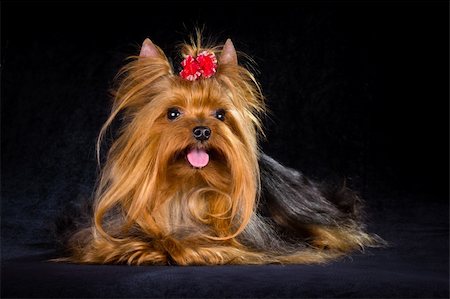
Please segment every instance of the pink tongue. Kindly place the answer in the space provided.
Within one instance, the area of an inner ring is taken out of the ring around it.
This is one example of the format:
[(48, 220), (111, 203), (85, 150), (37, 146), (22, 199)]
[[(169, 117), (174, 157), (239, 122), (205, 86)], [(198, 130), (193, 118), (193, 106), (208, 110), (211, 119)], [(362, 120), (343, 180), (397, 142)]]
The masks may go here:
[(202, 168), (204, 167), (208, 164), (209, 160), (209, 156), (204, 149), (193, 148), (195, 149), (190, 150), (188, 154), (187, 153), (187, 158), (189, 162), (192, 166), (198, 168)]

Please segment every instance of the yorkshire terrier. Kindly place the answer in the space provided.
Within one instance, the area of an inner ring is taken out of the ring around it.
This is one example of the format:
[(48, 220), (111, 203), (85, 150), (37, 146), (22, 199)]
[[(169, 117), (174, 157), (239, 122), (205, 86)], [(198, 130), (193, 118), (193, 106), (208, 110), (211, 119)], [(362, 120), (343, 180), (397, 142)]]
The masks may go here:
[(230, 38), (221, 46), (202, 45), (201, 35), (180, 47), (183, 59), (181, 72), (175, 72), (164, 52), (149, 39), (144, 40), (139, 54), (120, 71), (111, 114), (101, 129), (97, 146), (98, 154), (103, 135), (120, 114), (122, 120), (120, 128), (109, 149), (97, 186), (90, 227), (81, 229), (73, 235), (68, 243), (70, 257), (61, 260), (79, 263), (173, 264), (188, 265), (295, 263), (322, 263), (365, 247), (378, 245), (379, 237), (366, 233), (360, 215), (361, 198), (345, 187), (331, 189), (307, 179), (302, 173), (284, 166), (260, 151), (257, 140), (263, 135), (262, 120), (266, 109), (261, 89), (253, 74), (238, 61), (238, 55)]

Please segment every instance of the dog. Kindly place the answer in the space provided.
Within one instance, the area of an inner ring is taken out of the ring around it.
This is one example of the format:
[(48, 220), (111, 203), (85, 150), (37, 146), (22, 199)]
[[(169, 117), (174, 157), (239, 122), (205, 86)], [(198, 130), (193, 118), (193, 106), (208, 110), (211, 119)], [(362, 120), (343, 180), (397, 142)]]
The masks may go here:
[(378, 246), (380, 237), (366, 232), (361, 217), (361, 198), (347, 187), (331, 188), (311, 181), (300, 172), (282, 165), (261, 151), (257, 142), (263, 135), (262, 119), (267, 111), (260, 86), (251, 71), (242, 65), (230, 38), (222, 45), (203, 45), (201, 34), (179, 47), (182, 55), (181, 71), (176, 73), (165, 53), (149, 39), (145, 39), (138, 54), (119, 73), (111, 113), (101, 129), (97, 145), (98, 155), (103, 136), (117, 118), (121, 118), (120, 128), (108, 151), (97, 185), (90, 224), (73, 234), (67, 244), (68, 256), (59, 260), (76, 263), (141, 265), (145, 264), (182, 265), (263, 264), (273, 263), (290, 264), (324, 263), (368, 246)]

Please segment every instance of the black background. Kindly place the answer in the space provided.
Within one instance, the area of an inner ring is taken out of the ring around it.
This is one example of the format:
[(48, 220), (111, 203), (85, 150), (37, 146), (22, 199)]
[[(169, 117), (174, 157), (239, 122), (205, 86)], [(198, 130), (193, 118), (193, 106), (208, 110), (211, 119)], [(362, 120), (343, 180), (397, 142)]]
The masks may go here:
[(96, 136), (110, 109), (111, 98), (109, 92), (115, 75), (127, 56), (137, 54), (140, 43), (148, 36), (176, 62), (180, 59), (173, 46), (187, 38), (195, 26), (205, 26), (205, 33), (221, 42), (230, 36), (236, 48), (254, 58), (260, 72), (258, 76), (272, 114), (265, 121), (267, 137), (261, 144), (263, 150), (286, 165), (299, 169), (316, 180), (343, 178), (366, 199), (371, 228), (395, 244), (399, 237), (392, 231), (388, 220), (418, 224), (439, 224), (444, 230), (436, 259), (442, 261), (448, 278), (448, 206), (448, 100), (448, 2), (417, 2), (206, 2), (2, 2), (2, 46), (1, 50), (2, 78), (1, 150), (2, 166), (2, 257), (15, 257), (27, 247), (52, 246), (55, 239), (53, 221), (68, 202), (75, 202), (90, 196), (98, 171), (94, 150)]

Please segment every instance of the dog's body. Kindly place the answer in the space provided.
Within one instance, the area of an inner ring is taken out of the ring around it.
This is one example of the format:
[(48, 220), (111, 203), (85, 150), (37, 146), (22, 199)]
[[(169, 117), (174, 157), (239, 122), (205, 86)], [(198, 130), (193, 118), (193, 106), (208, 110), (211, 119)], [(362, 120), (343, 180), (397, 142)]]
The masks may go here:
[(199, 38), (190, 45), (184, 45), (182, 51), (185, 58), (181, 75), (175, 74), (164, 53), (149, 40), (145, 39), (139, 56), (124, 68), (111, 114), (103, 128), (98, 140), (120, 112), (125, 117), (118, 137), (111, 146), (99, 181), (94, 204), (94, 216), (90, 227), (80, 230), (70, 239), (69, 246), (71, 257), (64, 260), (83, 263), (174, 264), (181, 265), (291, 263), (308, 263), (323, 262), (356, 249), (376, 244), (376, 237), (365, 233), (359, 218), (359, 198), (346, 188), (327, 190), (305, 178), (301, 173), (283, 166), (260, 151), (258, 147), (258, 137), (262, 131), (260, 118), (266, 110), (259, 86), (250, 72), (238, 64), (236, 52), (230, 40), (222, 47), (202, 47)]

